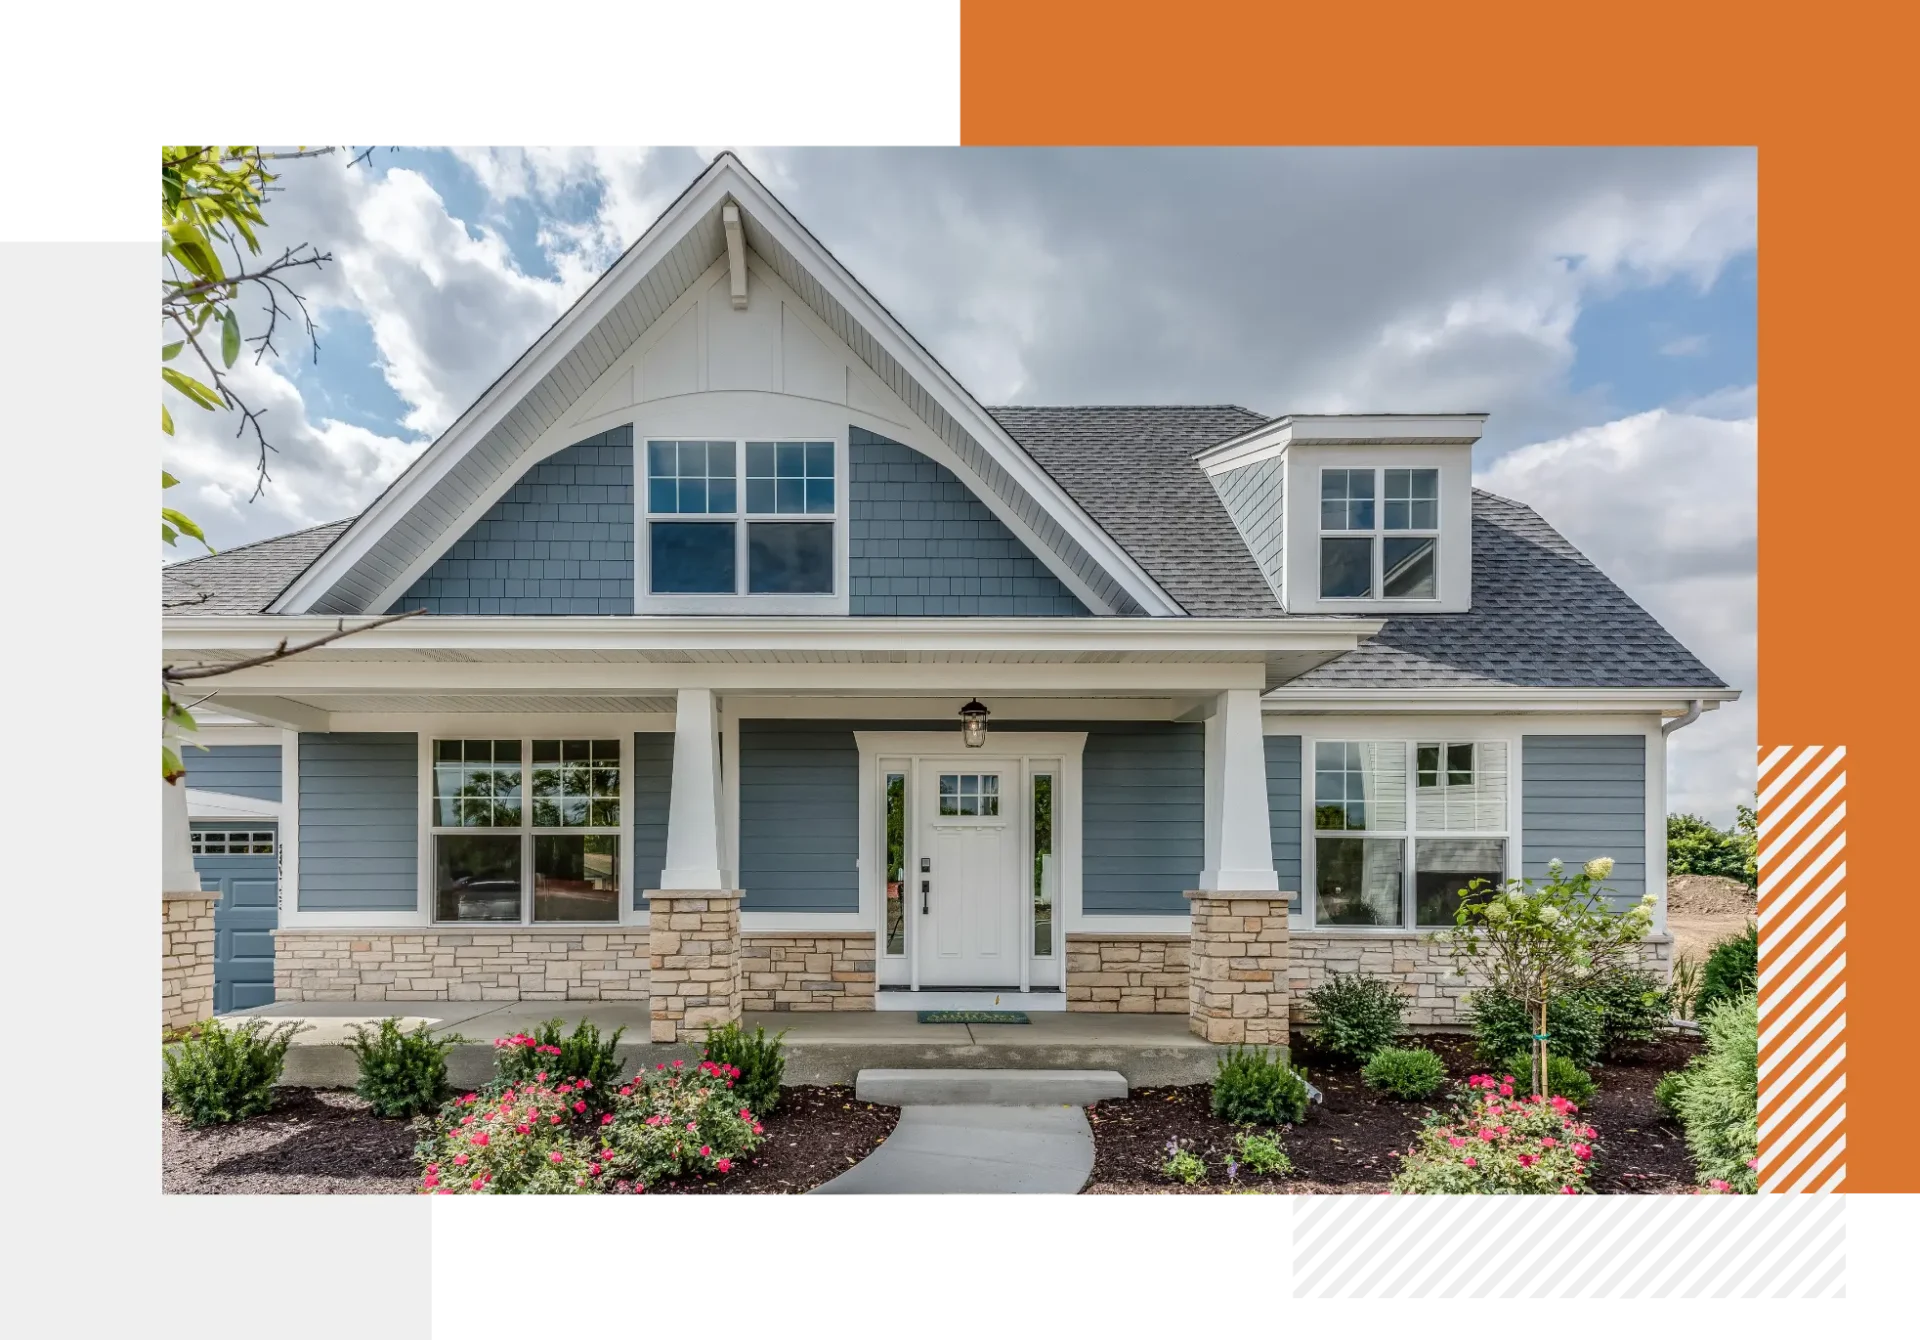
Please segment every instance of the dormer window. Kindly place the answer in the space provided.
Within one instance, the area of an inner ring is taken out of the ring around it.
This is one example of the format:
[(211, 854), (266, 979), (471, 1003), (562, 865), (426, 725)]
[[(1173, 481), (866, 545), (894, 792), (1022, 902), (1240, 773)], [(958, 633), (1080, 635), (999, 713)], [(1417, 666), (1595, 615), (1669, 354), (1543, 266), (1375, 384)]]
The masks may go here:
[(1323, 468), (1320, 472), (1320, 598), (1331, 600), (1391, 599), (1401, 600), (1438, 598), (1437, 551), (1439, 532), (1439, 470), (1433, 469)]
[(832, 596), (836, 563), (836, 446), (832, 440), (648, 440), (646, 511), (647, 592), (651, 595), (776, 596)]

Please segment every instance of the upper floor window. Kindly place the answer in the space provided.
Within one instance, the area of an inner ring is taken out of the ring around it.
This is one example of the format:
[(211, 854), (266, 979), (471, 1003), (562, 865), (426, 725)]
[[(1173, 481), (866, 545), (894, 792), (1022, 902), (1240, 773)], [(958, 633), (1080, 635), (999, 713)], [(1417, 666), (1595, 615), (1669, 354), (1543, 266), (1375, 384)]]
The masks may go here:
[(832, 441), (650, 440), (647, 444), (647, 587), (649, 594), (770, 595), (832, 595), (836, 549), (835, 445)]
[(1434, 599), (1438, 596), (1439, 472), (1437, 468), (1378, 469), (1322, 469), (1321, 474), (1320, 596), (1324, 599)]

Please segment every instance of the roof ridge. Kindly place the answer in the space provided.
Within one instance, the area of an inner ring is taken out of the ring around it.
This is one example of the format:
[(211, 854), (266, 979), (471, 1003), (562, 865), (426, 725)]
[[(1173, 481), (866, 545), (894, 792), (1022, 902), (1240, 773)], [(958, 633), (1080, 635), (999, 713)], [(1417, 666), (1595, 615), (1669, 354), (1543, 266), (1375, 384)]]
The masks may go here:
[(163, 565), (163, 570), (175, 570), (213, 559), (224, 557), (263, 545), (275, 543), (339, 525), (348, 524), (357, 519), (359, 513), (354, 515), (251, 541), (225, 549)]

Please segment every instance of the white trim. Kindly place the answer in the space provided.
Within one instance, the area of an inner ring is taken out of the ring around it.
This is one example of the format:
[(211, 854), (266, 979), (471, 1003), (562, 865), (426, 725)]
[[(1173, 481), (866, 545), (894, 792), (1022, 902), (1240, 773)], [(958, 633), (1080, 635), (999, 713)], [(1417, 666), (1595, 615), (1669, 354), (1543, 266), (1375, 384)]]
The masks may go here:
[(189, 820), (194, 821), (205, 821), (256, 818), (278, 822), (283, 810), (283, 803), (205, 789), (187, 788), (186, 792)]
[(930, 1010), (995, 1010), (1040, 1013), (1066, 1012), (1067, 997), (1065, 990), (1024, 991), (1018, 988), (960, 990), (931, 989), (885, 990), (875, 992), (875, 1012), (900, 1012)]
[(1645, 793), (1646, 820), (1644, 861), (1646, 890), (1657, 893), (1652, 933), (1658, 935), (1667, 934), (1667, 866), (1666, 843), (1667, 787), (1666, 761), (1668, 733), (1654, 725), (1646, 730)]
[(722, 208), (722, 221), (726, 244), (731, 305), (736, 310), (745, 310), (748, 305), (746, 251), (739, 206), (730, 200)]
[[(1425, 687), (1382, 689), (1323, 688), (1289, 688), (1283, 685), (1264, 695), (1265, 712), (1293, 715), (1371, 713), (1572, 713), (1615, 712), (1679, 716), (1693, 699), (1702, 699), (1706, 711), (1741, 697), (1740, 689), (1609, 688), (1591, 689), (1493, 687)], [(1270, 720), (1267, 733), (1293, 733), (1274, 729)]]
[(1210, 475), (1282, 454), (1291, 444), (1362, 445), (1454, 445), (1475, 443), (1483, 434), (1486, 413), (1439, 413), (1421, 414), (1286, 415), (1273, 420), (1219, 444), (1196, 457), (1196, 462)]
[(300, 861), (300, 732), (288, 729), (280, 732), (280, 756), (283, 815), (280, 825), (279, 860), (280, 865), (277, 898), (278, 925), (287, 926), (290, 913), (297, 916)]
[(1132, 557), (1100, 527), (798, 222), (730, 153), (723, 153), (600, 279), (296, 580), (269, 607), (274, 614), (306, 610), (373, 549), (399, 518), (407, 514), (607, 315), (701, 219), (726, 199), (743, 208), (746, 217), (804, 265), (817, 283), (988, 452), (1018, 486), (1038, 501), (1068, 535), (1150, 615), (1185, 614)]

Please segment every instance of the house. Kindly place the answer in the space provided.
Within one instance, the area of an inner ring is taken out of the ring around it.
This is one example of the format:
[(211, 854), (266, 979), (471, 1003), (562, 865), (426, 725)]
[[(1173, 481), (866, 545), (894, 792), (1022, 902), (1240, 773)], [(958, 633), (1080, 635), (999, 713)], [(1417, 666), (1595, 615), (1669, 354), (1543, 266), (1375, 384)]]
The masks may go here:
[[(173, 952), (212, 958), (217, 1009), (281, 1000), (647, 1000), (656, 1041), (743, 1011), (927, 1009), (1016, 992), (1024, 1009), (1177, 1013), (1210, 1041), (1284, 1041), (1293, 997), (1332, 970), (1366, 970), (1404, 983), (1421, 1024), (1456, 1020), (1463, 984), (1424, 939), (1469, 879), (1542, 875), (1550, 859), (1614, 858), (1610, 890), (1624, 904), (1663, 889), (1666, 733), (1737, 695), (1530, 508), (1471, 486), (1483, 414), (1268, 415), (1233, 406), (987, 407), (978, 403), (734, 157), (726, 154), (360, 516), (168, 567), (163, 651), (169, 662), (239, 660), (386, 611), (426, 613), (207, 682), (210, 750), (188, 751), (185, 799), (202, 879), (212, 892), (212, 943)], [(1664, 903), (1645, 955), (1665, 967)]]

